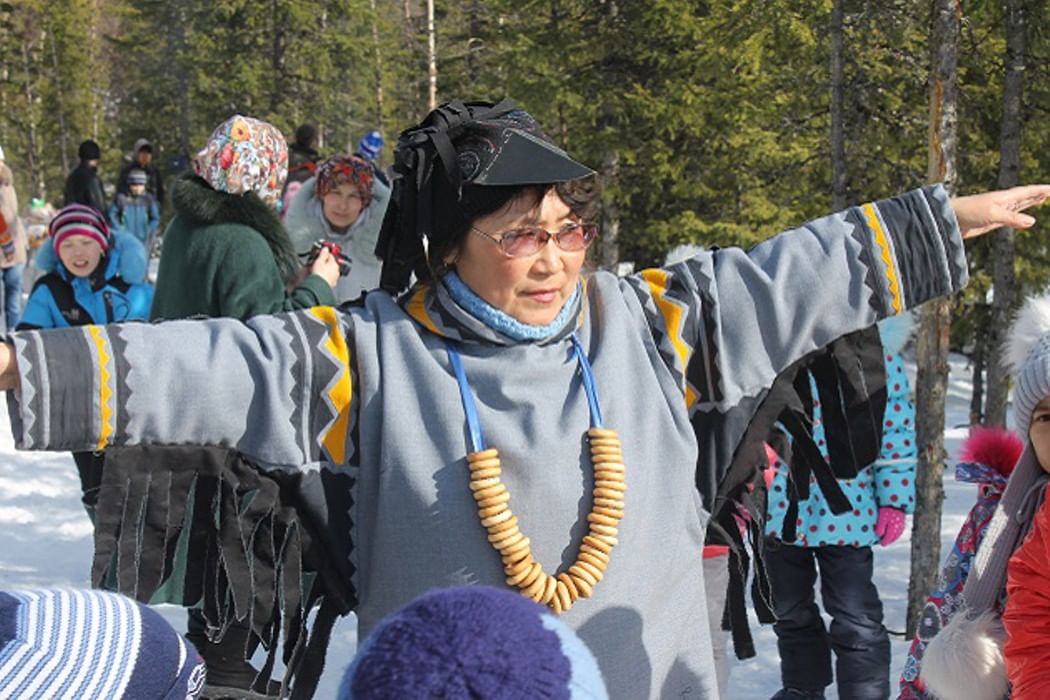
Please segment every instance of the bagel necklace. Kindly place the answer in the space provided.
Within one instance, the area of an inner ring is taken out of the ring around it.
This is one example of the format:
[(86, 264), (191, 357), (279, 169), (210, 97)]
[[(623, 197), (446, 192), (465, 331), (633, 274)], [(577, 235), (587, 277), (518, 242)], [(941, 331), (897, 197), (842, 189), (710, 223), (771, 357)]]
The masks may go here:
[(579, 341), (574, 334), (571, 339), (589, 406), (591, 426), (587, 432), (593, 470), (592, 507), (587, 516), (588, 532), (583, 538), (575, 561), (566, 570), (555, 575), (548, 574), (532, 555), (529, 538), (520, 530), (518, 520), (510, 508), (511, 495), (501, 480), (501, 464), (498, 449), (486, 447), (473, 395), (468, 384), (459, 354), (450, 341), (446, 343), (448, 355), (456, 376), (466, 416), (473, 449), (467, 456), (470, 473), (469, 485), (476, 503), (481, 524), (487, 530), (489, 543), (500, 554), (507, 585), (517, 588), (524, 595), (560, 614), (570, 609), (578, 599), (590, 597), (595, 586), (602, 580), (618, 535), (617, 525), (624, 515), (625, 471), (620, 440), (615, 430), (604, 428), (592, 369)]

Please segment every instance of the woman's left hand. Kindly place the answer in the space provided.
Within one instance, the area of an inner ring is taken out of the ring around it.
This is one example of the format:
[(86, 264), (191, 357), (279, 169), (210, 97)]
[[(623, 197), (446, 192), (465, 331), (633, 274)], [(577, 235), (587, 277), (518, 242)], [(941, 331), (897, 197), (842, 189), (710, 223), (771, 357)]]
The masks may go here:
[(967, 196), (953, 198), (950, 203), (956, 215), (963, 238), (975, 237), (1004, 226), (1016, 229), (1026, 229), (1035, 224), (1035, 218), (1020, 212), (1030, 207), (1037, 206), (1050, 199), (1050, 185), (1031, 185)]

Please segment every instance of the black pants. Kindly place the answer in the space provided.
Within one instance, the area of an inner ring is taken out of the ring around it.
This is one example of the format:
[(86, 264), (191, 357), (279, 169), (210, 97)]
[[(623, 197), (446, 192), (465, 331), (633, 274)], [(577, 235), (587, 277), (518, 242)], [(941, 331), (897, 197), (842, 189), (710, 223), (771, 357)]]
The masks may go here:
[[(890, 646), (887, 632), (882, 623), (883, 615), (882, 605), (872, 580), (873, 555), (870, 547), (827, 546), (816, 548), (796, 547), (771, 540), (767, 542), (766, 558), (777, 620), (774, 626), (780, 655), (783, 687), (813, 691), (822, 690), (832, 683), (831, 650), (836, 654), (835, 674), (840, 700), (883, 700), (889, 697)], [(818, 565), (821, 579), (821, 593), (824, 610), (832, 617), (830, 629), (826, 629), (815, 600), (814, 588)]]

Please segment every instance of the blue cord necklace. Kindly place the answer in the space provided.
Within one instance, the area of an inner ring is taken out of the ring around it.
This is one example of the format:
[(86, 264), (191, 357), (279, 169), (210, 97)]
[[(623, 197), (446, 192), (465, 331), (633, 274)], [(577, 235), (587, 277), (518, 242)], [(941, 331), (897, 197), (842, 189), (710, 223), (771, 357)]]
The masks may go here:
[(488, 532), (488, 540), (501, 557), (507, 584), (537, 602), (548, 606), (556, 613), (567, 611), (580, 598), (591, 597), (594, 588), (603, 578), (614, 546), (618, 543), (618, 524), (624, 514), (625, 472), (621, 443), (615, 430), (604, 428), (592, 367), (575, 333), (571, 338), (573, 352), (579, 367), (590, 410), (590, 428), (587, 432), (594, 474), (591, 511), (587, 515), (588, 533), (584, 536), (575, 562), (556, 576), (548, 575), (532, 556), (529, 538), (522, 533), (509, 505), (510, 495), (501, 479), (501, 465), (498, 449), (487, 447), (473, 396), (458, 352), (452, 342), (446, 340), (446, 349), (456, 376), (469, 430), (472, 450), (466, 457), (471, 473), (469, 485), (478, 508), (479, 519)]

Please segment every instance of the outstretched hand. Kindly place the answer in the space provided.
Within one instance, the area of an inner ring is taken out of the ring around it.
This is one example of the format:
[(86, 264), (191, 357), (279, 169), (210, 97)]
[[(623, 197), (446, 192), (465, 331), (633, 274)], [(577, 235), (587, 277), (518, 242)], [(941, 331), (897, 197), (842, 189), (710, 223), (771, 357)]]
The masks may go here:
[(952, 198), (951, 205), (957, 218), (963, 238), (975, 237), (1004, 226), (1019, 229), (1026, 229), (1035, 224), (1035, 217), (1020, 212), (1028, 208), (1039, 205), (1050, 199), (1050, 185), (1031, 185), (967, 196)]

